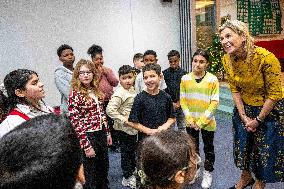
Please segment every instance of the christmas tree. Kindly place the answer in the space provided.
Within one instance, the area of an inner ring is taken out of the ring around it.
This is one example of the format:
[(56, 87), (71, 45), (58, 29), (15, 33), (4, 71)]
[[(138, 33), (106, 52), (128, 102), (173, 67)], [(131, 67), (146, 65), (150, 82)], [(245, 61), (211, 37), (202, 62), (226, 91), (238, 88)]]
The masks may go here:
[[(212, 38), (213, 39), (212, 42), (211, 46), (207, 49), (209, 54), (209, 60), (211, 64), (208, 66), (207, 70), (217, 76), (219, 80), (224, 80), (225, 78), (224, 69), (222, 63), (222, 58), (224, 54), (224, 51), (220, 41), (220, 38), (218, 33), (215, 33)], [(228, 15), (221, 18), (221, 25), (226, 22), (226, 21), (231, 19), (231, 17), (232, 16)]]
[(221, 59), (224, 54), (223, 48), (220, 42), (219, 36), (217, 33), (213, 35), (212, 40), (213, 38), (211, 46), (207, 49), (207, 50), (209, 54), (209, 60), (210, 64), (208, 66), (207, 71), (215, 75), (221, 75), (221, 78), (218, 78), (222, 80), (224, 79), (223, 71), (224, 72), (222, 63)]

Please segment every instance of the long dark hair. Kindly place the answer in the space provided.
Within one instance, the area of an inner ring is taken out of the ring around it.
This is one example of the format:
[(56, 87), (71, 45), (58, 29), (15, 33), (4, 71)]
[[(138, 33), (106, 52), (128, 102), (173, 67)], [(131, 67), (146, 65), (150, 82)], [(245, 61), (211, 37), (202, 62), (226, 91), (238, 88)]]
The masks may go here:
[(4, 95), (3, 91), (0, 90), (0, 123), (1, 123), (7, 114), (8, 112), (8, 100), (6, 96)]
[(24, 97), (20, 97), (15, 94), (15, 91), (18, 89), (25, 90), (26, 86), (26, 85), (33, 75), (39, 76), (38, 75), (38, 74), (34, 71), (26, 69), (19, 69), (15, 70), (6, 75), (4, 79), (4, 85), (7, 92), (8, 99), (8, 103), (9, 105), (8, 110), (15, 108), (18, 103), (23, 103), (28, 104)]

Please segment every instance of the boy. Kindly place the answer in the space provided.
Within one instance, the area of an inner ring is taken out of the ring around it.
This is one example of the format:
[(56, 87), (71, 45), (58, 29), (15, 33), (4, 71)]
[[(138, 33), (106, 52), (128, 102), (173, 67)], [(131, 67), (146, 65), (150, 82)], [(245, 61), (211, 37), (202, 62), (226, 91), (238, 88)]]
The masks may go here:
[(61, 104), (60, 109), (62, 113), (68, 113), (68, 98), (70, 91), (70, 85), (72, 77), (73, 71), (73, 66), (75, 59), (75, 58), (72, 47), (66, 44), (62, 44), (57, 50), (57, 54), (59, 58), (63, 65), (57, 68), (54, 73), (55, 84), (61, 95)]
[(162, 80), (161, 68), (158, 64), (154, 63), (150, 63), (145, 65), (142, 70), (144, 81), (147, 88), (144, 90), (135, 97), (132, 109), (131, 110), (128, 121), (130, 121), (125, 123), (139, 131), (138, 135), (138, 139), (141, 140), (148, 135), (151, 135), (163, 130), (167, 130), (171, 125), (175, 123), (175, 118), (173, 106), (170, 96), (164, 91), (159, 89), (161, 78)]
[(141, 53), (136, 53), (133, 57), (133, 62), (135, 70), (136, 75), (138, 75), (141, 71), (144, 66), (143, 58), (143, 54)]
[(114, 93), (111, 98), (107, 106), (106, 111), (109, 117), (111, 117), (114, 121), (113, 129), (117, 130), (117, 134), (119, 138), (121, 151), (121, 166), (123, 174), (123, 178), (122, 183), (123, 186), (128, 186), (131, 188), (136, 188), (136, 179), (133, 174), (135, 170), (136, 161), (135, 157), (135, 153), (136, 149), (135, 150), (137, 135), (137, 130), (130, 127), (125, 126), (124, 124), (127, 120), (133, 104), (134, 98), (136, 94), (133, 86), (135, 78), (134, 73), (134, 69), (128, 65), (124, 65), (120, 67), (118, 72), (119, 76), (120, 85)]
[(165, 90), (171, 97), (176, 114), (177, 126), (178, 130), (185, 131), (184, 115), (180, 105), (180, 85), (181, 79), (183, 75), (187, 74), (188, 73), (184, 70), (180, 68), (180, 56), (179, 52), (175, 50), (172, 50), (167, 54), (170, 67), (167, 69), (163, 71), (164, 79), (166, 83), (167, 87)]
[[(156, 52), (152, 50), (148, 50), (144, 53), (143, 57), (143, 61), (145, 65), (152, 63), (157, 64), (157, 60), (158, 61)], [(141, 92), (145, 89), (145, 85), (143, 79), (143, 74), (141, 73), (139, 73), (136, 78), (135, 83), (135, 89), (137, 93), (137, 94)], [(160, 83), (159, 88), (163, 90), (167, 88), (166, 84), (162, 76), (161, 79)]]

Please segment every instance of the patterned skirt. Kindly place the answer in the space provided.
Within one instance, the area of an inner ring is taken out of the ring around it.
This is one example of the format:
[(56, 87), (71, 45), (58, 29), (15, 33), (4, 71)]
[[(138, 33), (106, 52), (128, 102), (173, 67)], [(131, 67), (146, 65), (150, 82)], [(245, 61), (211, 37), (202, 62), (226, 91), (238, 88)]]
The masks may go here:
[[(277, 104), (271, 112), (265, 119), (264, 123), (259, 125), (256, 132), (247, 132), (241, 119), (236, 108), (234, 110), (233, 119), (234, 152), (234, 159), (236, 166), (242, 170), (250, 170), (254, 174), (256, 178), (266, 183), (284, 182), (284, 99), (283, 99), (277, 103)], [(245, 105), (245, 112), (248, 117), (255, 118), (260, 112), (262, 107), (257, 107), (253, 106)]]

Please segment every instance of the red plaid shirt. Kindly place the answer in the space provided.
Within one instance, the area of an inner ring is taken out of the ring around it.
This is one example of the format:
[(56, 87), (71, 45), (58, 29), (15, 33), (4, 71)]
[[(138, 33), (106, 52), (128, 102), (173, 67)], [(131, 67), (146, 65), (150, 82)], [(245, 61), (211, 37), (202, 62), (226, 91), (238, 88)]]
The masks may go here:
[[(86, 149), (90, 148), (91, 144), (86, 135), (86, 132), (103, 130), (104, 129), (107, 133), (108, 129), (107, 120), (105, 112), (103, 108), (103, 106), (102, 102), (98, 101), (97, 103), (95, 99), (86, 99), (83, 95), (76, 91), (72, 91), (70, 95), (69, 96), (69, 107), (68, 107), (70, 115), (69, 116), (75, 130), (80, 141), (81, 148)], [(103, 125), (105, 125), (105, 128), (103, 128)]]

